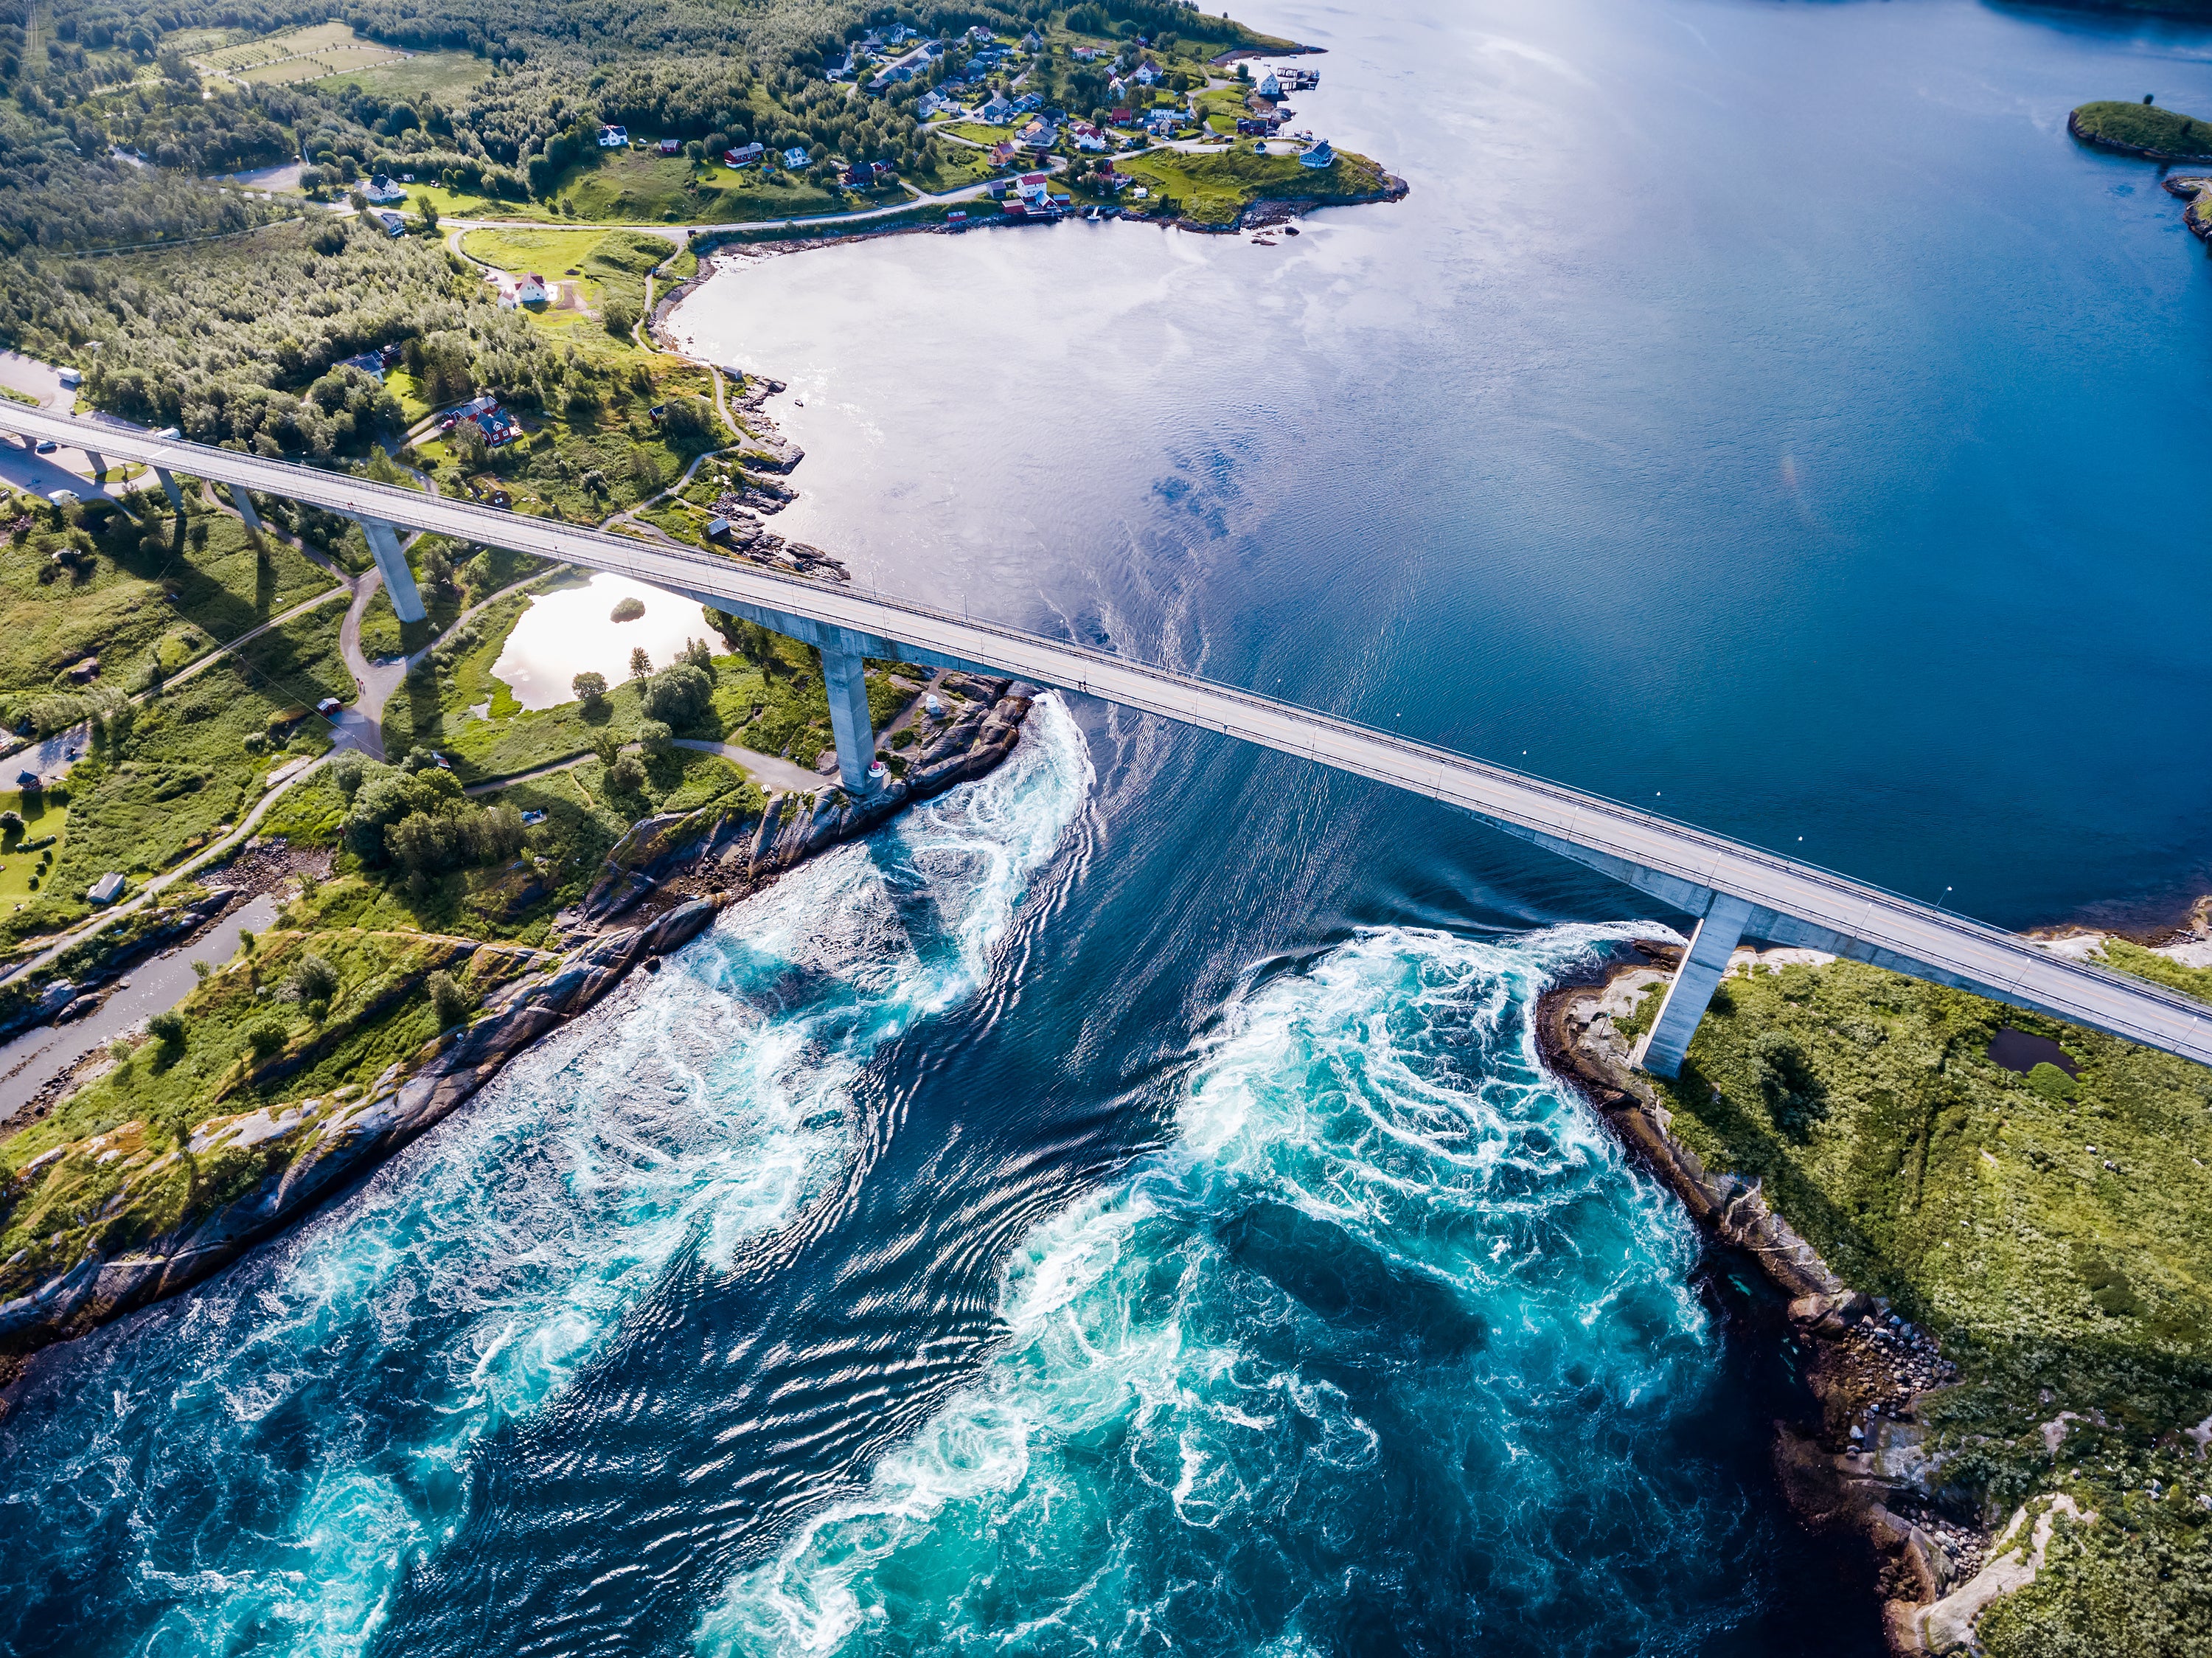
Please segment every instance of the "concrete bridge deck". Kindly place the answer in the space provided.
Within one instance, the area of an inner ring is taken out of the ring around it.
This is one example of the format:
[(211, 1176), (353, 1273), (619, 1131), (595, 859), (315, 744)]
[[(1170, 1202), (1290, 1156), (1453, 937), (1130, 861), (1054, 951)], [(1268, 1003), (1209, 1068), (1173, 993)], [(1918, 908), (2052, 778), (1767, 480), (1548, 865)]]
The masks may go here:
[(873, 748), (858, 664), (863, 655), (1001, 674), (1095, 697), (1282, 752), (1462, 808), (1515, 835), (1586, 864), (1699, 919), (1684, 963), (1641, 1058), (1651, 1070), (1673, 1075), (1738, 937), (1815, 948), (2049, 1014), (2202, 1063), (2212, 1064), (2212, 1009), (2155, 985), (2058, 956), (2016, 936), (1783, 856), (1606, 799), (1279, 700), (994, 623), (722, 558), (428, 496), (336, 472), (92, 424), (0, 403), (0, 431), (143, 462), (158, 468), (313, 504), (363, 521), (381, 561), (398, 553), (389, 525), (416, 528), (633, 576), (819, 647), (848, 787), (862, 787)]

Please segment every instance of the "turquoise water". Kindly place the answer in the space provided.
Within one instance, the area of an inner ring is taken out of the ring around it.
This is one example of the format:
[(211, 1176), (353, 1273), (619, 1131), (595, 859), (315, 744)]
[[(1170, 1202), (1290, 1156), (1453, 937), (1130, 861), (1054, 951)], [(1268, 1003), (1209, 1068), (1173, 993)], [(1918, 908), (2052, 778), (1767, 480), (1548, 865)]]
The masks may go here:
[[(47, 1356), (0, 1424), (0, 1655), (1111, 1652), (1874, 1655), (1881, 1643), (1864, 1584), (1783, 1513), (1766, 1459), (1771, 1419), (1800, 1405), (1763, 1301), (1532, 1061), (1527, 1018), (1540, 986), (1667, 918), (1590, 876), (1425, 803), (1077, 701), (1046, 703), (1012, 766), (730, 911), (714, 933), (544, 1046), (362, 1188), (197, 1292)], [(2212, 38), (2163, 23), (1927, 3), (1398, 2), (1358, 14), (1292, 3), (1255, 19), (1332, 48), (1299, 118), (1413, 180), (1401, 206), (1320, 216), (1272, 247), (1111, 226), (883, 242), (771, 260), (711, 283), (683, 316), (702, 344), (793, 380), (806, 460), (787, 527), (877, 582), (1289, 695), (1600, 789), (2009, 923), (2171, 911), (2205, 881), (2208, 570), (2185, 511), (2212, 399), (2199, 367), (2212, 285), (2153, 168), (2074, 147), (2065, 108), (2106, 94), (2212, 111)]]
[(1522, 1014), (1556, 970), (1586, 958), (1601, 935), (1568, 928), (1499, 944), (1395, 929), (1364, 936), (1242, 995), (1194, 1059), (1170, 1144), (1104, 1192), (1037, 1228), (1014, 1253), (1000, 1300), (1005, 1349), (906, 1446), (876, 1466), (866, 1491), (807, 1519), (769, 1562), (740, 1576), (701, 1628), (701, 1654), (1176, 1649), (1217, 1654), (1523, 1644), (1538, 1630), (1557, 1653), (1695, 1644), (1741, 1613), (1731, 1561), (1761, 1532), (1714, 1459), (1680, 1442), (1678, 1425), (1717, 1408), (1716, 1331), (1688, 1283), (1698, 1247), (1681, 1213), (1630, 1171), (1603, 1131), (1540, 1071)]

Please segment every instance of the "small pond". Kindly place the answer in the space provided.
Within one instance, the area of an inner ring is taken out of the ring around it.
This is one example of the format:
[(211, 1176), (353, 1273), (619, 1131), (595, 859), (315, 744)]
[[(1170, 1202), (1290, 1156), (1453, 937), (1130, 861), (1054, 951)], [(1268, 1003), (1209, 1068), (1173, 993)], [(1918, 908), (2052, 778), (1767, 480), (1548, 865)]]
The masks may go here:
[[(624, 576), (600, 573), (586, 585), (536, 595), (514, 627), (493, 670), (526, 710), (544, 710), (574, 699), (571, 680), (584, 671), (599, 672), (612, 686), (629, 677), (631, 651), (641, 646), (657, 667), (667, 666), (690, 638), (704, 638), (719, 651), (724, 649), (700, 605)], [(644, 605), (644, 614), (623, 624), (611, 620), (611, 612), (624, 598), (635, 598)]]
[(1999, 1030), (1988, 1046), (1988, 1057), (1997, 1064), (2022, 1076), (2029, 1074), (2038, 1064), (2050, 1064), (2072, 1076), (2078, 1076), (2080, 1069), (2076, 1061), (2055, 1040), (2008, 1027)]

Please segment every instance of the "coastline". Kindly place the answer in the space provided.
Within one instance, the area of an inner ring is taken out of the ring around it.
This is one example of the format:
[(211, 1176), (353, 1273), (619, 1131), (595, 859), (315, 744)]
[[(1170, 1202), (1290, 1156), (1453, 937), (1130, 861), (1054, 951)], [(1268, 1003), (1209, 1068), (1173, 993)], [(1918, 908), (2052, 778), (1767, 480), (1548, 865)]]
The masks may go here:
[[(871, 832), (904, 809), (992, 771), (1013, 752), (1035, 694), (1029, 686), (1002, 680), (967, 683), (986, 693), (917, 756), (915, 770), (860, 802), (830, 785), (811, 796), (773, 793), (757, 815), (715, 806), (641, 820), (609, 854), (599, 877), (580, 904), (559, 919), (571, 947), (556, 961), (500, 988), (473, 1021), (441, 1035), (428, 1050), (391, 1066), (362, 1099), (265, 1106), (198, 1125), (187, 1147), (169, 1151), (134, 1172), (151, 1178), (180, 1163), (187, 1182), (246, 1190), (201, 1212), (188, 1209), (164, 1230), (106, 1251), (97, 1246), (34, 1291), (0, 1304), (0, 1416), (27, 1362), (37, 1353), (196, 1285), (352, 1186), (461, 1105), (540, 1038), (590, 1009), (640, 966), (657, 972), (659, 957), (698, 936), (726, 905), (750, 896), (815, 856)], [(47, 1153), (15, 1178), (27, 1180), (64, 1157), (111, 1158), (131, 1137), (126, 1124), (79, 1146)], [(127, 1232), (129, 1204), (118, 1200), (94, 1219)]]
[[(1758, 1142), (1759, 1090), (1747, 1094), (1741, 1054), (1779, 1043), (1776, 1065), (1808, 1064), (1790, 1044), (1806, 1026), (1841, 1021), (1843, 1040), (1861, 1045), (1884, 1038), (1853, 1026), (1849, 1003), (1826, 1000), (1807, 1015), (1811, 986), (1870, 970), (1814, 951), (1743, 948), (1734, 954), (1696, 1080), (1658, 1086), (1628, 1063), (1635, 1029), (1650, 1015), (1651, 993), (1670, 979), (1680, 947), (1639, 938), (1547, 990), (1538, 998), (1536, 1040), (1542, 1064), (1588, 1101), (1626, 1149), (1671, 1190), (1715, 1247), (1747, 1253), (1788, 1304), (1781, 1357), (1802, 1378), (1810, 1408), (1772, 1423), (1771, 1457), (1786, 1506), (1817, 1539), (1866, 1563), (1889, 1650), (1897, 1655), (1981, 1650), (1982, 1618), (2002, 1600), (2002, 1646), (2017, 1651), (2024, 1621), (2048, 1618), (2081, 1593), (2081, 1550), (2106, 1551), (2141, 1525), (2126, 1475), (2081, 1488), (2084, 1467), (2099, 1455), (2087, 1445), (2060, 1456), (2070, 1430), (2108, 1436), (2134, 1398), (2032, 1373), (2026, 1381), (1990, 1372), (1990, 1346), (2005, 1335), (1941, 1295), (1929, 1301), (1924, 1279), (1895, 1277), (1895, 1261), (1861, 1243), (1841, 1243), (1860, 1266), (1963, 1343), (1954, 1364), (1931, 1330), (1908, 1321), (1840, 1273), (1768, 1202), (1761, 1177), (1712, 1172), (1674, 1122), (1684, 1114), (1704, 1144), (1717, 1131), (1720, 1155), (1739, 1168), (1736, 1158)], [(2152, 961), (2148, 948), (2120, 935), (2065, 926), (2041, 934), (2056, 948), (2136, 951), (2130, 970), (2203, 974), (2197, 959), (2212, 954), (2201, 901), (2187, 930), (2163, 930)], [(2188, 1427), (2202, 1403), (2169, 1422), (2170, 1405), (2145, 1431), (2186, 1462), (2212, 1422)], [(2011, 1158), (2050, 1160), (2047, 1141), (1976, 1143), (1972, 1178), (1998, 1177), (1990, 1143)], [(1792, 1203), (1853, 1202), (1805, 1186), (1792, 1163), (1763, 1167)], [(1990, 1459), (2015, 1436), (2027, 1457), (2000, 1478)], [(2092, 1091), (2101, 1060), (2085, 1037), (2069, 1040), (2088, 1055), (2081, 1074)], [(2035, 1584), (2048, 1559), (2058, 1577), (2021, 1602), (2006, 1600)], [(1923, 1143), (1912, 1190), (1936, 1178)], [(2001, 1025), (1975, 1025), (1972, 1049)], [(2126, 1509), (2098, 1532), (2099, 1509)], [(2107, 1116), (2100, 1141), (2127, 1131)], [(1797, 1009), (1796, 1022), (1774, 1021), (1772, 1009)], [(1856, 1236), (1848, 1221), (1821, 1236)]]
[[(1787, 1507), (1820, 1539), (1860, 1558), (1880, 1601), (1889, 1649), (1899, 1655), (1948, 1651), (1948, 1644), (1931, 1644), (1925, 1625), (1954, 1587), (1977, 1579), (1991, 1539), (1936, 1519), (1929, 1490), (1916, 1484), (1918, 1396), (1943, 1384), (1951, 1372), (1930, 1340), (1919, 1332), (1901, 1342), (1888, 1333), (1887, 1302), (1851, 1289), (1765, 1201), (1756, 1182), (1709, 1173), (1695, 1153), (1669, 1131), (1669, 1114), (1650, 1084), (1628, 1066), (1630, 1045), (1615, 1030), (1645, 989), (1671, 976), (1680, 947), (1640, 938), (1600, 973), (1559, 983), (1540, 997), (1534, 1018), (1539, 1051), (1546, 1065), (1589, 1103), (1626, 1149), (1676, 1196), (1705, 1236), (1749, 1258), (1788, 1301), (1788, 1326), (1819, 1420), (1774, 1420), (1773, 1465)], [(1873, 1413), (1882, 1423), (1873, 1443), (1859, 1448), (1855, 1421)]]

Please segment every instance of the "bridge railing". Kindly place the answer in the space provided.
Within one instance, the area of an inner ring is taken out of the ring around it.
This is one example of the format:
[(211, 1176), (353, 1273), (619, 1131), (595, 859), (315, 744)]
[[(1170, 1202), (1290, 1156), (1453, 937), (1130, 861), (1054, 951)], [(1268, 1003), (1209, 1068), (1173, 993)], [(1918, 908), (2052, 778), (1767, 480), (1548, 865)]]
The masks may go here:
[[(1845, 874), (1530, 773), (1262, 694), (875, 589), (869, 593), (674, 545), (656, 544), (377, 483), (352, 474), (79, 422), (0, 403), (0, 430), (94, 440), (103, 451), (241, 487), (578, 563), (658, 585), (775, 609), (1076, 690), (1430, 795), (1475, 814), (1559, 838), (1709, 890), (1729, 890), (1758, 904), (2011, 994), (2030, 976), (2090, 978), (2204, 1029), (2209, 1009), (2182, 994), (2095, 964), (2060, 957), (2009, 932)], [(1987, 966), (1942, 948), (1943, 939), (1970, 938), (2016, 966), (2009, 980), (1993, 980)], [(1781, 882), (1806, 883), (1784, 905), (1741, 878), (1754, 869)], [(1520, 798), (1491, 800), (1477, 789), (1451, 789), (1454, 776)], [(1869, 930), (1878, 912), (1917, 936), (1908, 947), (1895, 924)], [(1338, 739), (1354, 752), (1324, 752), (1323, 737)], [(2170, 1041), (2146, 1025), (2133, 1025), (2145, 1040)], [(1268, 728), (1296, 727), (1297, 740)]]

